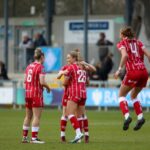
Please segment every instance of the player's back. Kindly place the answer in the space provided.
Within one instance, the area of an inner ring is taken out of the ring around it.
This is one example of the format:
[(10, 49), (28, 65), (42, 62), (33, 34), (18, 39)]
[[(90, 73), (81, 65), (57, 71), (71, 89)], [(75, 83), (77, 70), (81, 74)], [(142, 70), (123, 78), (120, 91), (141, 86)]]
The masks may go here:
[(42, 93), (43, 89), (41, 85), (40, 86), (40, 81), (39, 77), (42, 69), (43, 67), (40, 63), (36, 62), (35, 62), (31, 63), (31, 64), (27, 66), (26, 71), (25, 84), (26, 92), (29, 97), (31, 97), (31, 95), (34, 97), (38, 96), (37, 95)]
[(79, 96), (77, 97), (82, 97), (83, 93), (86, 93), (86, 71), (82, 69), (79, 65), (75, 64), (73, 64), (69, 66), (69, 70), (71, 74), (70, 82), (69, 83), (68, 87), (70, 92), (69, 93), (69, 94)]
[(144, 47), (141, 41), (139, 41), (135, 39), (130, 39), (126, 38), (124, 39), (120, 42), (119, 43), (117, 46), (119, 49), (123, 47), (125, 47), (126, 51), (128, 55), (128, 58), (126, 63), (126, 67), (127, 71), (134, 70), (141, 70), (145, 69), (144, 60), (144, 56), (143, 47)]

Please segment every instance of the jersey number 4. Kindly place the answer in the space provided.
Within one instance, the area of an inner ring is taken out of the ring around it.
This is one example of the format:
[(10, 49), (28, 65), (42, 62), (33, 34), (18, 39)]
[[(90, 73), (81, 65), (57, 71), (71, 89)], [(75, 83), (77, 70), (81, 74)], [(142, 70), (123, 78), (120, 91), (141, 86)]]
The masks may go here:
[(137, 57), (139, 56), (137, 49), (137, 44), (135, 43), (130, 43), (130, 48), (132, 53)]
[(32, 80), (32, 78), (33, 70), (31, 69), (28, 70), (27, 78), (27, 82), (31, 82)]

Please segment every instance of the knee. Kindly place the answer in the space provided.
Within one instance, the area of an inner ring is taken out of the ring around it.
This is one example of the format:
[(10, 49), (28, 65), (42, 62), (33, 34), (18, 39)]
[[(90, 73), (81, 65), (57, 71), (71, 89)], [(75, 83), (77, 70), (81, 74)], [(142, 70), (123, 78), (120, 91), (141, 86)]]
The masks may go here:
[(131, 93), (130, 97), (132, 101), (133, 100), (137, 98), (137, 95)]
[(25, 120), (30, 121), (31, 121), (32, 117), (33, 116), (27, 116), (26, 115)]

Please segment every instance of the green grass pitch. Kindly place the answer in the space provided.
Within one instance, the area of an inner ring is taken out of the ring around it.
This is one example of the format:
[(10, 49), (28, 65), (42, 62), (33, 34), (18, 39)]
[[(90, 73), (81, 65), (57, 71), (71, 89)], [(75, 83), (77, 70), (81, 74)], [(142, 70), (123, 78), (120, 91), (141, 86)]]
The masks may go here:
[[(21, 144), (22, 134), (22, 124), (25, 113), (25, 109), (21, 110), (3, 109), (1, 107), (0, 112), (0, 150), (150, 150), (150, 114), (145, 112), (146, 122), (141, 130), (137, 131), (132, 131), (135, 124), (136, 118), (135, 114), (132, 111), (133, 122), (132, 122), (128, 131), (123, 131), (122, 128), (123, 119), (120, 111), (116, 110), (106, 112), (102, 111), (98, 112), (93, 110), (88, 111), (87, 114), (89, 119), (90, 139), (90, 143), (86, 144), (83, 142), (79, 144), (69, 144), (71, 143), (61, 144), (60, 139), (59, 124), (61, 113), (60, 111), (56, 110), (45, 109), (43, 112), (40, 127), (39, 138), (46, 141), (46, 143), (42, 145), (34, 144)], [(73, 130), (70, 125), (70, 121), (68, 123), (66, 135), (68, 141), (73, 139), (75, 134)]]

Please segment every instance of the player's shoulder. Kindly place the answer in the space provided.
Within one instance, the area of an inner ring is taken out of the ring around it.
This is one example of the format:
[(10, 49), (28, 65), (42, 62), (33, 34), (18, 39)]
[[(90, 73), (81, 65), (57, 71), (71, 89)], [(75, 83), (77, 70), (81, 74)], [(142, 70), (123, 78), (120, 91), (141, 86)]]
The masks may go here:
[(125, 47), (125, 40), (122, 40), (117, 43), (117, 48), (120, 49), (123, 47)]
[(61, 70), (66, 70), (69, 66), (70, 65), (66, 65), (62, 66)]
[(30, 63), (26, 68), (26, 70), (31, 69), (33, 67), (33, 63)]
[(143, 46), (144, 45), (142, 41), (141, 40), (137, 40), (138, 45)]

